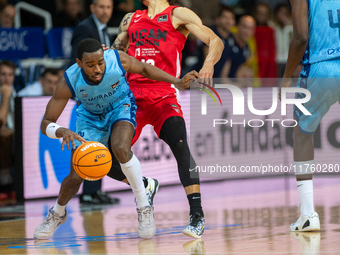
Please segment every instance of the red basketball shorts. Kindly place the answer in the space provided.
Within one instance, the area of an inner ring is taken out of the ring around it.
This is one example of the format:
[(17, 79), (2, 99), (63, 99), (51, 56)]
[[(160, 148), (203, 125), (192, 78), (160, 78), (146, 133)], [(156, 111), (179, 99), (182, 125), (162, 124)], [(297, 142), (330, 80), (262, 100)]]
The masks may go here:
[(136, 87), (132, 86), (131, 89), (135, 97), (136, 101), (137, 108), (136, 119), (137, 125), (134, 136), (132, 141), (132, 145), (137, 141), (141, 133), (144, 126), (148, 124), (152, 125), (156, 133), (159, 137), (160, 132), (163, 125), (164, 121), (173, 116), (179, 116), (183, 118), (183, 114), (178, 98), (178, 94), (175, 89), (167, 87), (163, 88), (159, 86), (151, 86), (146, 87)]

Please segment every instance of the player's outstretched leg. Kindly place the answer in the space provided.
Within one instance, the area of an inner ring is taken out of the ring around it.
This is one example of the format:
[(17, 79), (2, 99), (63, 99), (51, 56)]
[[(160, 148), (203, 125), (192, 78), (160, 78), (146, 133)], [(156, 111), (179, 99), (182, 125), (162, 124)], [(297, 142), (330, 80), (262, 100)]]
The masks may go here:
[(320, 230), (320, 226), (319, 215), (315, 212), (314, 207), (313, 192), (312, 167), (314, 167), (314, 158), (313, 135), (308, 135), (301, 132), (299, 126), (294, 127), (294, 159), (295, 173), (297, 182), (297, 186), (301, 203), (301, 214), (298, 220), (294, 223), (290, 225), (290, 231), (316, 231)]
[(56, 203), (54, 207), (50, 208), (47, 216), (43, 222), (37, 227), (34, 233), (34, 238), (39, 239), (47, 239), (51, 237), (58, 226), (66, 222), (67, 216), (66, 206), (69, 200), (74, 197), (77, 193), (83, 180), (83, 179), (78, 176), (75, 172), (71, 166), (71, 172), (63, 181), (60, 188), (59, 196)]
[(190, 172), (190, 169), (195, 168), (196, 164), (191, 155), (187, 141), (187, 137), (185, 123), (183, 118), (178, 116), (174, 116), (167, 119), (163, 124), (159, 137), (167, 143), (171, 149), (177, 161), (180, 180), (186, 192), (190, 208), (190, 217), (189, 222), (183, 231), (184, 234), (195, 238), (200, 238), (204, 231), (204, 223), (205, 225), (204, 215), (201, 204), (201, 198), (199, 176), (197, 171)]

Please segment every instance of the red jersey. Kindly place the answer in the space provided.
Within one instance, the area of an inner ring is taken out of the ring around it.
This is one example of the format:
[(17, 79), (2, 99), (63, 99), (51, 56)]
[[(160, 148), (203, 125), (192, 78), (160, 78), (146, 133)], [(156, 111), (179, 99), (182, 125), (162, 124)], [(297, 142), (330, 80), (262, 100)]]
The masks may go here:
[[(132, 17), (128, 30), (130, 44), (128, 50), (128, 54), (143, 62), (151, 64), (176, 77), (180, 78), (182, 53), (186, 39), (187, 38), (173, 27), (171, 20), (172, 10), (178, 6), (170, 6), (162, 12), (158, 14), (151, 20), (147, 14), (147, 10), (137, 10)], [(138, 74), (128, 73), (127, 77), (130, 87), (162, 85), (167, 84), (171, 87), (171, 84), (163, 82), (148, 79)]]

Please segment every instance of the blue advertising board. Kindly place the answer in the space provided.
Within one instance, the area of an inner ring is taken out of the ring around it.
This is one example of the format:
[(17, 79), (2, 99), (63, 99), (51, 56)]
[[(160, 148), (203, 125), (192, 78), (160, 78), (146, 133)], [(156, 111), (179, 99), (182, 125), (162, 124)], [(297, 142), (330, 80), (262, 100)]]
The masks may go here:
[(34, 58), (43, 58), (45, 53), (44, 46), (44, 32), (43, 28), (22, 28), (16, 29), (12, 28), (10, 29), (0, 28), (0, 59), (6, 59), (13, 60), (17, 59)]

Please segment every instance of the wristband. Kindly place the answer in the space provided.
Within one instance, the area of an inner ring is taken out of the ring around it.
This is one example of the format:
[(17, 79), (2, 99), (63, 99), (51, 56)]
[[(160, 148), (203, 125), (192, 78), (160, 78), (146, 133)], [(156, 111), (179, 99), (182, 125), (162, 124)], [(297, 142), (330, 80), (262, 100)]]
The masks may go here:
[(48, 125), (46, 129), (46, 135), (50, 138), (54, 139), (58, 139), (57, 135), (56, 137), (56, 132), (58, 128), (63, 127), (53, 122), (52, 122), (49, 124)]

